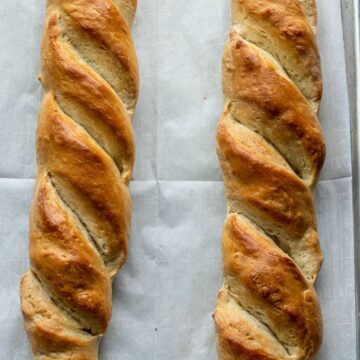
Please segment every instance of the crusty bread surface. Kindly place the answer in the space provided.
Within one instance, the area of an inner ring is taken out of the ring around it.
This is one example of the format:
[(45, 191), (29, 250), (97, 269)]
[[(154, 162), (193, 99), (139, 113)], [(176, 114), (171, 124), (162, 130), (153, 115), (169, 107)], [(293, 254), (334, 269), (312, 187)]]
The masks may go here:
[(224, 98), (224, 110), (217, 129), (217, 151), (224, 179), (228, 208), (223, 235), (222, 244), (224, 282), (218, 296), (218, 303), (213, 315), (216, 329), (218, 356), (222, 360), (312, 360), (322, 342), (322, 318), (318, 298), (313, 286), (323, 259), (319, 244), (313, 191), (325, 158), (324, 138), (317, 117), (322, 91), (320, 60), (316, 40), (316, 9), (314, 0), (232, 0), (233, 25), (224, 52), (222, 63), (222, 82)]
[(133, 168), (135, 151), (133, 130), (131, 123), (138, 95), (139, 82), (137, 61), (130, 29), (136, 10), (136, 0), (48, 0), (41, 52), (41, 72), (40, 79), (45, 92), (40, 111), (36, 136), (37, 170), (34, 196), (30, 216), (30, 241), (29, 246), (30, 268), (21, 281), (21, 305), (26, 329), (35, 360), (89, 360), (98, 359), (98, 345), (109, 324), (111, 312), (112, 280), (126, 260), (131, 218), (131, 200), (128, 187)]

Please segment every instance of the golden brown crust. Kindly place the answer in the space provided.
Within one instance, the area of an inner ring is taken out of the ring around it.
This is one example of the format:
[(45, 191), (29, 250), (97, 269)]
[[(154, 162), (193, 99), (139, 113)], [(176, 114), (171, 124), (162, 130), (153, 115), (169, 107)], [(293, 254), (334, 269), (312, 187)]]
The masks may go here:
[[(319, 270), (322, 261), (322, 257), (317, 238), (315, 212), (312, 195), (309, 189), (301, 179), (292, 171), (271, 161), (271, 156), (264, 155), (265, 151), (261, 151), (261, 146), (265, 146), (250, 140), (247, 133), (242, 136), (233, 129), (231, 120), (226, 121), (226, 116), (219, 122), (217, 138), (218, 142), (218, 152), (223, 174), (229, 206), (232, 212), (245, 213), (249, 218), (274, 237), (282, 248), (292, 256), (310, 281), (314, 280)], [(304, 263), (302, 259), (304, 251), (308, 255)]]
[[(314, 22), (314, 4), (305, 6), (303, 1), (303, 8), (298, 0), (232, 0), (233, 16), (233, 22), (240, 25), (239, 29), (242, 37), (247, 40), (265, 49), (278, 59), (290, 77), (304, 94), (313, 107), (316, 112), (319, 106), (322, 90), (321, 69), (318, 49), (316, 43), (315, 34), (312, 27)], [(307, 13), (313, 20), (310, 24), (303, 10), (308, 9)]]
[[(38, 280), (30, 270), (24, 276), (21, 282), (22, 302), (22, 310), (25, 322), (25, 327), (28, 333), (34, 354), (38, 359), (45, 358), (45, 354), (49, 353), (53, 355), (57, 354), (58, 358), (61, 359), (60, 355), (73, 352), (78, 354), (76, 359), (90, 359), (95, 358), (99, 339), (83, 331), (82, 327), (53, 302)], [(66, 359), (65, 355), (63, 355), (62, 359)]]
[(48, 0), (46, 21), (42, 45), (42, 71), (40, 77), (45, 93), (40, 112), (36, 143), (38, 171), (30, 219), (30, 244), (29, 248), (31, 269), (24, 277), (21, 284), (21, 301), (25, 325), (36, 360), (62, 359), (85, 360), (97, 359), (99, 341), (107, 328), (111, 317), (111, 287), (112, 279), (125, 261), (127, 256), (131, 217), (131, 200), (127, 186), (133, 169), (135, 145), (131, 122), (138, 94), (139, 81), (136, 56), (130, 30), (137, 2), (133, 0)]
[(223, 238), (223, 254), (225, 285), (226, 291), (232, 295), (240, 305), (247, 309), (253, 316), (260, 316), (266, 319), (266, 324), (276, 336), (277, 340), (296, 358), (307, 358), (308, 354), (313, 352), (320, 342), (322, 331), (320, 310), (316, 294), (292, 259), (277, 248), (265, 235), (261, 233), (245, 219), (238, 215), (232, 214), (227, 217)]
[[(243, 39), (242, 39), (234, 29), (230, 34), (230, 38), (223, 57), (223, 84), (224, 96), (229, 102), (230, 111), (237, 121), (256, 130), (276, 147), (292, 166), (310, 186), (316, 181), (323, 164), (325, 156), (325, 147), (322, 132), (317, 118), (306, 99), (295, 85), (276, 68), (277, 64), (273, 59), (265, 57), (259, 50)], [(291, 142), (292, 148), (288, 147)]]
[(134, 142), (133, 133), (128, 114), (123, 103), (116, 95), (106, 82), (87, 65), (77, 58), (76, 54), (71, 52), (66, 42), (62, 41), (60, 35), (60, 29), (58, 23), (59, 14), (55, 12), (50, 17), (46, 29), (46, 36), (44, 36), (43, 47), (42, 73), (41, 78), (43, 84), (46, 91), (51, 89), (54, 94), (60, 97), (68, 97), (77, 101), (84, 106), (91, 112), (95, 114), (91, 119), (103, 123), (115, 137), (118, 155), (121, 159), (121, 166), (122, 174), (126, 182), (129, 181), (130, 175), (132, 171), (134, 160)]
[[(130, 217), (131, 201), (126, 187), (121, 180), (119, 173), (112, 160), (85, 131), (72, 120), (61, 112), (53, 96), (49, 92), (44, 98), (40, 114), (37, 135), (37, 146), (39, 170), (45, 169), (52, 175), (54, 184), (58, 186), (60, 194), (71, 208), (76, 209), (77, 214), (92, 234), (102, 254), (111, 274), (115, 273), (124, 262), (127, 256), (127, 241), (130, 229)], [(90, 174), (101, 174), (101, 176), (94, 176)]]
[(224, 51), (222, 84), (225, 101), (225, 108), (217, 129), (217, 151), (223, 175), (228, 203), (228, 211), (223, 236), (223, 262), (224, 284), (219, 293), (217, 306), (213, 316), (216, 326), (218, 356), (222, 360), (311, 360), (318, 349), (322, 339), (322, 323), (320, 306), (313, 285), (321, 265), (322, 256), (318, 238), (314, 201), (312, 192), (324, 161), (325, 153), (324, 139), (316, 114), (321, 95), (320, 61), (315, 40), (316, 12), (314, 1), (263, 1), (233, 0), (233, 27)]
[(38, 181), (30, 217), (30, 258), (32, 269), (52, 296), (56, 298), (74, 313), (84, 328), (94, 333), (104, 333), (110, 318), (111, 282), (104, 264), (96, 249), (92, 246), (88, 236), (77, 226), (75, 218), (68, 212), (51, 184), (48, 174), (44, 174)]
[(254, 321), (252, 316), (239, 305), (228, 292), (224, 287), (219, 291), (217, 306), (216, 310), (213, 315), (215, 321), (217, 334), (217, 346), (219, 358), (223, 360), (287, 360), (288, 355), (286, 351), (283, 347), (261, 323)]
[(81, 27), (83, 32), (88, 32), (105, 47), (116, 56), (127, 77), (126, 92), (133, 94), (133, 101), (127, 106), (131, 109), (133, 109), (137, 96), (139, 81), (138, 77), (137, 60), (133, 43), (129, 26), (120, 12), (113, 6), (109, 2), (101, 0), (61, 0), (61, 6), (64, 11), (77, 25)]

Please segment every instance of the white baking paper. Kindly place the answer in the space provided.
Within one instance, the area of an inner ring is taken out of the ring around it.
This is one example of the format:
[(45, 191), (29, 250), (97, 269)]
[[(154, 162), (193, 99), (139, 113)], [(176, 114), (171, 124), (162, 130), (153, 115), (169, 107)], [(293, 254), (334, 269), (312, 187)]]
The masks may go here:
[[(114, 282), (113, 319), (101, 347), (101, 360), (215, 360), (214, 332), (211, 313), (215, 306), (217, 291), (222, 282), (220, 247), (222, 227), (226, 209), (222, 182), (215, 152), (215, 129), (222, 107), (220, 72), (221, 54), (230, 25), (230, 0), (140, 0), (134, 30), (134, 35), (140, 64), (141, 92), (134, 123), (137, 140), (137, 162), (131, 189), (133, 197), (133, 227), (128, 261)], [(34, 184), (35, 164), (34, 141), (38, 110), (42, 92), (36, 79), (39, 71), (39, 51), (45, 0), (0, 0), (0, 111), (1, 117), (0, 142), (0, 321), (2, 328), (0, 336), (0, 360), (30, 359), (31, 355), (23, 328), (19, 304), (19, 280), (27, 268), (28, 214)], [(320, 118), (327, 140), (327, 160), (317, 191), (318, 221), (325, 261), (317, 285), (324, 316), (324, 342), (317, 360), (355, 360), (355, 305), (352, 212), (350, 136), (345, 61), (340, 5), (340, 0), (319, 0), (319, 41), (323, 63), (324, 93)]]

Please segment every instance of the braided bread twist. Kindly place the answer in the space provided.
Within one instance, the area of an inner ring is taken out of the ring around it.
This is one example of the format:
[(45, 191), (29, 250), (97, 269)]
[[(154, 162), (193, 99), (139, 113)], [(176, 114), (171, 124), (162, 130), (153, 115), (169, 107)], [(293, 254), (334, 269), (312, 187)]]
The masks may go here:
[(224, 283), (219, 293), (217, 307), (213, 315), (216, 327), (218, 353), (221, 360), (296, 360), (311, 359), (318, 349), (322, 338), (322, 322), (320, 306), (313, 285), (323, 259), (319, 245), (313, 196), (311, 191), (315, 185), (325, 157), (324, 140), (316, 114), (318, 110), (322, 90), (320, 60), (315, 38), (316, 24), (316, 11), (314, 0), (232, 0), (233, 26), (223, 56), (223, 88), (225, 108), (217, 130), (217, 151), (224, 178), (228, 207), (222, 243)]
[(30, 245), (29, 250), (31, 268), (24, 276), (21, 283), (21, 300), (26, 329), (30, 340), (35, 359), (97, 359), (99, 341), (107, 328), (111, 314), (112, 279), (126, 261), (131, 214), (131, 201), (128, 188), (134, 161), (134, 138), (131, 123), (138, 94), (138, 72), (136, 56), (130, 30), (136, 7), (136, 0), (48, 0), (45, 27), (42, 46), (42, 69), (40, 79), (45, 92), (40, 112), (37, 134), (37, 171), (35, 191), (30, 217)]

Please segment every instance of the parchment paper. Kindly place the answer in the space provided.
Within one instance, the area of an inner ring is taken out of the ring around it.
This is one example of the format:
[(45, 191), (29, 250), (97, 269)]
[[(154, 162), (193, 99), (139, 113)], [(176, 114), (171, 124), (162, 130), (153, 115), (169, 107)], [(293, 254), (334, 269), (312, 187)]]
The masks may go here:
[[(222, 107), (220, 80), (220, 58), (230, 24), (229, 0), (140, 0), (134, 31), (141, 72), (141, 94), (134, 123), (137, 140), (137, 162), (131, 189), (133, 197), (133, 223), (129, 259), (114, 283), (113, 319), (101, 347), (101, 359), (114, 360), (215, 360), (214, 331), (210, 314), (215, 306), (217, 292), (221, 284), (220, 240), (225, 213), (224, 193), (215, 152), (215, 129)], [(39, 51), (45, 0), (0, 0), (0, 67), (2, 75), (0, 85), (0, 278), (0, 359), (31, 359), (19, 307), (19, 280), (28, 267), (27, 253), (28, 213), (33, 190), (35, 169), (34, 137), (38, 110), (42, 92), (36, 79), (39, 71)], [(317, 285), (324, 316), (324, 343), (317, 360), (355, 360), (355, 306), (351, 190), (350, 136), (344, 48), (339, 0), (319, 0), (319, 41), (323, 64), (324, 94), (320, 119), (327, 139), (327, 160), (317, 191), (318, 221), (325, 261)]]

